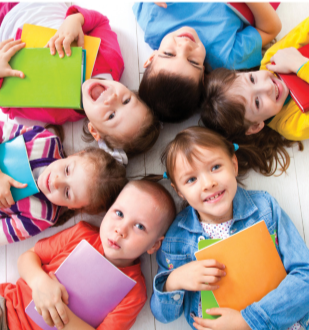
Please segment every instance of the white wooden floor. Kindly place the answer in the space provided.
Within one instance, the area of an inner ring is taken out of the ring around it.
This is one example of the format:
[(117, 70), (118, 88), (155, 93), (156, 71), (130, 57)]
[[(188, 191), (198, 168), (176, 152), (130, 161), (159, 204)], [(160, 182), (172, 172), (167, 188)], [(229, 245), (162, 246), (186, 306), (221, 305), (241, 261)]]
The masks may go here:
[[(283, 209), (287, 212), (309, 248), (309, 193), (308, 189), (309, 179), (308, 166), (309, 162), (309, 141), (305, 143), (305, 152), (300, 152), (295, 149), (289, 150), (291, 157), (291, 164), (286, 175), (267, 178), (252, 172), (246, 180), (247, 189), (259, 189), (268, 191), (278, 200)], [(110, 19), (110, 25), (117, 34), (125, 65), (125, 69), (121, 82), (131, 89), (137, 90), (143, 71), (143, 63), (151, 52), (150, 48), (144, 41), (142, 31), (136, 22), (131, 8), (134, 3), (122, 1), (109, 1), (93, 2), (89, 1), (76, 3), (81, 6), (99, 11)], [(146, 154), (131, 160), (128, 166), (128, 176), (156, 173), (163, 173), (164, 170), (160, 163), (160, 155), (166, 143), (172, 139), (176, 133), (186, 127), (198, 124), (198, 115), (181, 124), (165, 124), (161, 134), (154, 148)], [(78, 222), (81, 217), (75, 217), (62, 227), (49, 229), (37, 236), (22, 242), (0, 247), (0, 283), (7, 282), (14, 282), (18, 279), (17, 262), (19, 255), (31, 247), (40, 239), (51, 235)], [(165, 325), (155, 320), (150, 311), (149, 301), (152, 291), (152, 281), (157, 269), (155, 256), (142, 255), (142, 269), (147, 282), (148, 301), (138, 317), (136, 322), (132, 329), (139, 330), (190, 329), (183, 316), (172, 324)], [(281, 3), (277, 11), (282, 21), (283, 27), (277, 39), (280, 39), (296, 25), (309, 15), (309, 7), (307, 3)], [(87, 145), (81, 140), (82, 126), (82, 122), (64, 124), (66, 136), (64, 145), (68, 155), (83, 149)], [(83, 216), (83, 219), (99, 226), (103, 215), (96, 216)], [(45, 124), (37, 121), (26, 120), (19, 118), (16, 122), (28, 125), (39, 124)], [(8, 120), (6, 115), (1, 112), (0, 120)], [(180, 200), (173, 194), (178, 206)], [(165, 187), (169, 187), (169, 182), (164, 182)]]

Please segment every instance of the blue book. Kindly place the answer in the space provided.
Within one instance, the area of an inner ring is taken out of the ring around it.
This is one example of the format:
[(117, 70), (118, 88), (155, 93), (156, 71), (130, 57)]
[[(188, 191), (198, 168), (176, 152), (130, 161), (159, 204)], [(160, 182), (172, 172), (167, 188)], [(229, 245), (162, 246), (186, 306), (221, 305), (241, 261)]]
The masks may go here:
[(15, 202), (17, 201), (35, 194), (39, 192), (39, 190), (33, 177), (32, 171), (30, 167), (29, 161), (24, 139), (22, 135), (21, 135), (13, 139), (4, 143), (0, 144), (0, 170), (4, 173), (11, 177), (15, 180), (21, 183), (27, 183), (27, 187), (23, 188), (19, 188), (11, 187), (12, 196)]

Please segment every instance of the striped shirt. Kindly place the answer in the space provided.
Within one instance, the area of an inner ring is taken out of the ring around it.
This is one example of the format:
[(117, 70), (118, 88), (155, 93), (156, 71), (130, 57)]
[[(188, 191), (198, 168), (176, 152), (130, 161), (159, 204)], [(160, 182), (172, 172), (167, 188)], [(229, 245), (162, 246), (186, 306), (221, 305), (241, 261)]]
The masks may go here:
[[(1, 222), (0, 231), (0, 245), (4, 245), (10, 243), (20, 241), (37, 234), (53, 225), (59, 217), (61, 207), (53, 204), (48, 200), (42, 192), (36, 194), (18, 201), (9, 208), (0, 208), (0, 215)], [(32, 172), (42, 171), (47, 166), (54, 161), (58, 159), (64, 158), (63, 147), (58, 137), (44, 128), (39, 126), (28, 127), (7, 122), (0, 122), (0, 143), (6, 142), (20, 135), (23, 135)]]

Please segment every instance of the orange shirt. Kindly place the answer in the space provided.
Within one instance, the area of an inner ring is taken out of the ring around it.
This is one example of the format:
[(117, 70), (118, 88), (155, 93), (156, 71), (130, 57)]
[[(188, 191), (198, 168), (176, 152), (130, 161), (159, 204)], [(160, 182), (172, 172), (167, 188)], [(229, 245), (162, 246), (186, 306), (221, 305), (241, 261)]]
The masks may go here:
[[(82, 239), (88, 241), (100, 254), (104, 255), (99, 233), (99, 228), (82, 221), (76, 225), (52, 236), (41, 240), (37, 242), (34, 248), (42, 262), (42, 267), (45, 272), (55, 272), (60, 265)], [(135, 280), (137, 283), (133, 288), (115, 309), (110, 313), (106, 317), (97, 329), (102, 330), (121, 330), (130, 329), (134, 323), (138, 314), (145, 304), (147, 297), (145, 281), (140, 268), (140, 262), (130, 267), (120, 268), (125, 274)], [(32, 291), (23, 279), (20, 278), (15, 285), (8, 283), (0, 284), (0, 295), (6, 299), (8, 328), (14, 330), (40, 330), (41, 328), (36, 325), (25, 313), (25, 309), (32, 299)]]

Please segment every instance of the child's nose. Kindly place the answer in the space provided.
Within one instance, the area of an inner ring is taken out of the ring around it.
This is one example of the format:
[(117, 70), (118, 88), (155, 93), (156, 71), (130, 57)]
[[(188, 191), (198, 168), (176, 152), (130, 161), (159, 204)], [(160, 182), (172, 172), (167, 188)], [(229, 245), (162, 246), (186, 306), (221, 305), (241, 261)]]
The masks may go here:
[(55, 189), (59, 189), (62, 183), (60, 178), (57, 174), (54, 178), (54, 180), (53, 185)]
[(127, 235), (125, 227), (118, 226), (115, 230), (116, 233), (123, 238), (125, 238)]
[(105, 105), (109, 105), (117, 99), (117, 95), (116, 93), (112, 93), (104, 102)]
[(203, 191), (206, 190), (208, 190), (212, 188), (217, 185), (216, 181), (214, 179), (211, 175), (204, 175), (202, 178), (202, 187)]
[(193, 46), (191, 42), (185, 38), (182, 39), (184, 40), (179, 40), (177, 41), (178, 51), (181, 51), (185, 53), (190, 52), (193, 48)]

